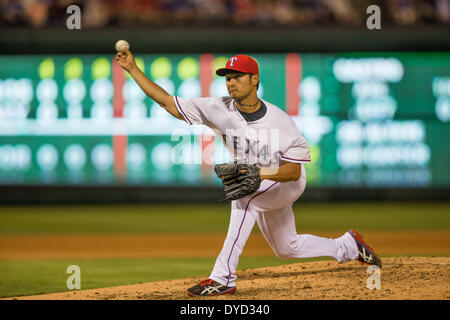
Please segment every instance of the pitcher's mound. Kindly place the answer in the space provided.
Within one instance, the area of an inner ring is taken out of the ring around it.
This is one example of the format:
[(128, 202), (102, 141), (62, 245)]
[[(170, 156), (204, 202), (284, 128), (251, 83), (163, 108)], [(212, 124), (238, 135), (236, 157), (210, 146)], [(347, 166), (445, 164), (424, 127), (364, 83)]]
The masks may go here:
[[(207, 277), (207, 276), (122, 286), (106, 288), (74, 291), (41, 295), (16, 297), (11, 299), (43, 299), (66, 300), (90, 299), (101, 300), (118, 299), (183, 300), (190, 299), (295, 300), (313, 299), (317, 300), (330, 299), (402, 299), (435, 299), (446, 300), (450, 299), (450, 257), (401, 257), (399, 258), (384, 258), (379, 280), (380, 289), (368, 289), (368, 279), (376, 275), (367, 273), (367, 266), (363, 266), (356, 262), (342, 264), (332, 261), (298, 263), (281, 266), (242, 270), (238, 271), (237, 289), (235, 294), (204, 298), (191, 298), (186, 293), (186, 289)], [(374, 278), (371, 283), (374, 287), (377, 283)]]

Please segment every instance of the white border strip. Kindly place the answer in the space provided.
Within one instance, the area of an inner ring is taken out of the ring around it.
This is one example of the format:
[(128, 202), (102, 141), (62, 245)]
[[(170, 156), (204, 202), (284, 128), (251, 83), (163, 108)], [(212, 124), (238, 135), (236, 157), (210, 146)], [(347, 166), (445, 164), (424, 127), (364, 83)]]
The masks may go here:
[(312, 161), (310, 160), (305, 160), (295, 159), (287, 157), (281, 156), (280, 159), (290, 162), (299, 163), (309, 163)]

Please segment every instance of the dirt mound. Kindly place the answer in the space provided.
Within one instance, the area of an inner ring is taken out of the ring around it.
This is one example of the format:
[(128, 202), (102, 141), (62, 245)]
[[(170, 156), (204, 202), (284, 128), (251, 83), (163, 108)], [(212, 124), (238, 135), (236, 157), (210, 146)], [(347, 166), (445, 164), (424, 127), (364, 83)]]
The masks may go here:
[[(367, 280), (370, 276), (366, 266), (362, 266), (357, 262), (339, 264), (334, 261), (327, 261), (298, 263), (281, 266), (242, 270), (238, 271), (237, 289), (235, 294), (200, 299), (267, 300), (278, 300), (341, 299), (347, 300), (360, 299), (391, 299), (395, 300), (414, 299), (429, 299), (450, 300), (450, 258), (444, 257), (403, 257), (399, 258), (384, 258), (380, 281), (380, 289), (367, 289)], [(24, 299), (43, 300), (47, 299), (64, 300), (102, 300), (119, 299), (138, 300), (142, 299), (161, 300), (199, 299), (187, 296), (186, 289), (207, 276), (190, 278), (97, 289), (74, 291), (59, 293), (11, 298), (8, 299)]]

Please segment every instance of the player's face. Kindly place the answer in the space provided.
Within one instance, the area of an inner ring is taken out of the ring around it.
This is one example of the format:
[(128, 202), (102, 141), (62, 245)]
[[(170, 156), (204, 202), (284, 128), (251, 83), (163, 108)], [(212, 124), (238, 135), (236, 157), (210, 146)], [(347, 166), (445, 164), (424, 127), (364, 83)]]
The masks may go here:
[(250, 74), (237, 72), (235, 73), (228, 73), (226, 76), (226, 84), (230, 97), (237, 100), (242, 100), (246, 98), (256, 89), (256, 85), (254, 84), (256, 76), (255, 75), (251, 76)]

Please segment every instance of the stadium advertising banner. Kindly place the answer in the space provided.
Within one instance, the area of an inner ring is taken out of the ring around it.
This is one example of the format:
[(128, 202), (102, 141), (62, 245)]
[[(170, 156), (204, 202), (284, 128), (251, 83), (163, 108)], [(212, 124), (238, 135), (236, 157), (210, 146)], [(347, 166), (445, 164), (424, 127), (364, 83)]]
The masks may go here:
[[(135, 82), (114, 62), (111, 55), (56, 55), (52, 56), (0, 56), (0, 185), (161, 185), (174, 186), (220, 185), (212, 169), (214, 164), (231, 160), (222, 142), (208, 127), (192, 126), (172, 117), (145, 95)], [(306, 165), (309, 186), (328, 187), (445, 187), (450, 185), (448, 140), (450, 136), (450, 52), (437, 53), (251, 54), (259, 62), (261, 83), (258, 96), (284, 109), (299, 127), (310, 146), (312, 163)], [(217, 77), (213, 71), (225, 65), (230, 54), (200, 54), (196, 55), (136, 55), (137, 64), (149, 77), (171, 94), (181, 97), (228, 96), (224, 78)]]

